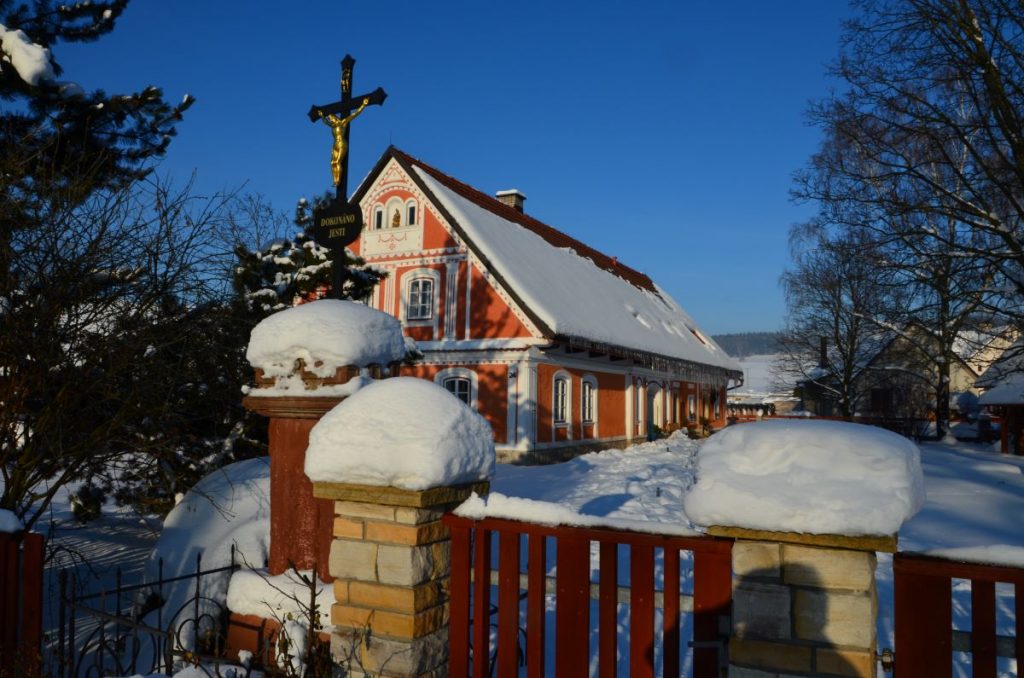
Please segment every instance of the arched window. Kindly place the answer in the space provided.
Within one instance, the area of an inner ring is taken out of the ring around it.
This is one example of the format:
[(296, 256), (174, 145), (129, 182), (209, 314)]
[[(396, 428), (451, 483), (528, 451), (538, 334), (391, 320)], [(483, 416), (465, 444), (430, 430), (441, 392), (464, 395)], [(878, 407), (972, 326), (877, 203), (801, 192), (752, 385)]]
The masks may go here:
[(553, 402), (552, 406), (553, 420), (556, 424), (562, 424), (567, 423), (567, 419), (568, 379), (564, 377), (558, 377), (554, 380), (553, 391)]
[(383, 208), (380, 206), (376, 206), (374, 212), (374, 222), (373, 226), (374, 230), (381, 230), (383, 227)]
[(464, 368), (449, 368), (439, 372), (434, 378), (434, 382), (444, 388), (471, 407), (476, 409), (477, 382), (477, 376), (474, 371)]
[(415, 225), (417, 222), (417, 209), (415, 201), (410, 200), (406, 206), (407, 218), (406, 225), (409, 226)]
[(590, 375), (583, 378), (581, 386), (581, 419), (583, 423), (595, 423), (597, 416), (597, 405), (596, 401), (597, 393), (597, 386), (596, 379)]
[(434, 296), (434, 279), (424, 277), (411, 280), (408, 287), (407, 320), (427, 320), (433, 318)]

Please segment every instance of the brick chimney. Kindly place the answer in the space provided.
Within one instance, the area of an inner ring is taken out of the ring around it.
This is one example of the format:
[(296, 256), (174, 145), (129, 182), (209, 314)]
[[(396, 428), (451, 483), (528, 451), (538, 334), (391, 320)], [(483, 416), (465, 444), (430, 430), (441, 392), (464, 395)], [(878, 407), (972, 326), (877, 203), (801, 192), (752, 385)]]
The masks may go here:
[(496, 199), (521, 213), (524, 212), (524, 203), (527, 197), (517, 189), (501, 190), (495, 194)]

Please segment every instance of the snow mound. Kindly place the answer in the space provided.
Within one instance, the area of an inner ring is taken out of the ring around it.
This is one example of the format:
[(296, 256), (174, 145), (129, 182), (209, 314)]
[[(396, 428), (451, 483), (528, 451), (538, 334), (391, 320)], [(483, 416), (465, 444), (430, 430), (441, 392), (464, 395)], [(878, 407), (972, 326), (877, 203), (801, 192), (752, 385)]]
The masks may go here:
[(244, 569), (235, 572), (231, 578), (227, 594), (227, 606), (233, 612), (278, 620), (293, 619), (308, 622), (310, 590), (299, 576), (314, 580), (316, 588), (316, 603), (319, 621), (322, 628), (331, 627), (330, 615), (332, 605), (336, 602), (332, 585), (320, 581), (312, 571), (288, 572), (278, 575), (270, 575), (265, 569), (251, 570)]
[[(203, 571), (230, 566), (232, 544), (236, 549), (235, 560), (237, 564), (260, 567), (265, 564), (269, 548), (270, 483), (269, 458), (263, 457), (236, 462), (214, 472), (199, 481), (170, 512), (164, 522), (164, 527), (146, 565), (146, 581), (156, 581), (158, 573), (158, 562), (163, 559), (163, 579), (195, 573), (198, 553), (202, 556), (201, 566)], [(194, 592), (195, 580), (185, 580), (164, 586), (164, 620), (177, 613)], [(230, 571), (202, 577), (203, 596), (222, 603), (226, 600)]]
[(414, 490), (465, 483), (489, 478), (494, 474), (495, 456), (492, 430), (484, 419), (445, 389), (431, 382), (411, 377), (397, 377), (376, 382), (363, 388), (328, 412), (311, 430), (305, 463), (305, 474), (315, 482), (336, 482), (384, 486), (388, 485)]
[(332, 376), (338, 367), (349, 365), (387, 364), (405, 357), (406, 350), (400, 322), (392, 316), (352, 301), (345, 300), (323, 299), (284, 310), (265, 318), (252, 331), (246, 357), (254, 368), (262, 369), (267, 376), (285, 376), (293, 371), (297, 359), (303, 359), (307, 370), (320, 377)]
[(5, 509), (0, 509), (0, 532), (4, 532), (11, 533), (20, 531), (24, 528), (21, 522), (13, 512)]
[(894, 535), (902, 524), (921, 509), (925, 496), (919, 449), (911, 441), (878, 427), (830, 421), (768, 421), (734, 426), (712, 436), (699, 451), (697, 459), (697, 483), (684, 500), (685, 512), (692, 521), (703, 526), (720, 525), (762, 530), (845, 535)]

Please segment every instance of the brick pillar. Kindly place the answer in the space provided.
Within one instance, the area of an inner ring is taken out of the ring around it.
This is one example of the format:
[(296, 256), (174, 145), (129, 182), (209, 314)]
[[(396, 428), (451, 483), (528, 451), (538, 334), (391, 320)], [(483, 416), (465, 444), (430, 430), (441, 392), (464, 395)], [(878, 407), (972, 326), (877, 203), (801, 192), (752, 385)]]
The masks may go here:
[(876, 551), (895, 552), (895, 537), (850, 537), (763, 532), (738, 528), (710, 527), (709, 534), (737, 538), (732, 551), (733, 581), (732, 635), (729, 644), (729, 678), (774, 678), (778, 676), (848, 676), (872, 678), (876, 675), (876, 626), (878, 605), (875, 582)]
[(333, 656), (351, 675), (400, 676), (446, 675), (448, 656), (448, 596), (451, 553), (449, 532), (440, 520), (444, 512), (465, 500), (473, 492), (487, 494), (488, 482), (416, 491), (385, 487), (316, 482), (313, 493), (319, 498), (334, 500), (334, 535), (330, 556), (330, 572), (333, 577), (336, 602), (331, 611)]
[[(300, 359), (297, 363), (296, 373), (304, 382), (306, 391), (296, 391), (305, 395), (259, 396), (259, 389), (273, 388), (277, 380), (263, 376), (261, 369), (256, 371), (256, 389), (243, 399), (243, 405), (248, 409), (269, 418), (270, 494), (270, 538), (268, 570), (273, 575), (284, 573), (292, 562), (300, 570), (311, 569), (315, 563), (321, 581), (330, 581), (328, 563), (334, 515), (333, 501), (314, 498), (312, 484), (305, 475), (304, 462), (311, 429), (323, 415), (343, 400), (345, 396), (323, 396), (316, 393), (322, 386), (339, 386), (358, 376), (361, 370), (355, 366), (340, 367), (330, 378), (320, 378), (305, 370)], [(378, 378), (383, 373), (377, 367), (374, 371)]]

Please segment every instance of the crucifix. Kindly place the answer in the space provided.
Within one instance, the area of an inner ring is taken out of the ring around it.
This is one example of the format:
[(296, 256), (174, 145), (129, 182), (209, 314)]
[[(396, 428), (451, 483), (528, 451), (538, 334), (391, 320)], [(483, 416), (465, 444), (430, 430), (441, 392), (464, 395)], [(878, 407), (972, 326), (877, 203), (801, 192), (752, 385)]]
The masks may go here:
[(321, 119), (331, 128), (333, 139), (331, 162), (332, 177), (336, 190), (336, 199), (313, 210), (313, 235), (316, 242), (328, 248), (331, 254), (332, 266), (332, 296), (343, 298), (345, 248), (359, 237), (363, 223), (362, 210), (358, 204), (349, 205), (347, 191), (349, 132), (349, 125), (368, 105), (381, 105), (388, 95), (379, 87), (371, 93), (352, 97), (352, 71), (356, 60), (349, 54), (342, 60), (341, 95), (340, 101), (320, 106), (313, 105), (308, 114), (311, 123)]
[(371, 93), (352, 97), (352, 71), (356, 60), (350, 55), (346, 55), (341, 64), (342, 71), (341, 84), (341, 100), (321, 106), (312, 106), (308, 114), (312, 123), (322, 119), (331, 129), (334, 139), (331, 162), (332, 178), (336, 188), (336, 199), (343, 201), (347, 200), (348, 155), (349, 141), (349, 124), (369, 105), (382, 105), (387, 96), (384, 90), (379, 87)]

